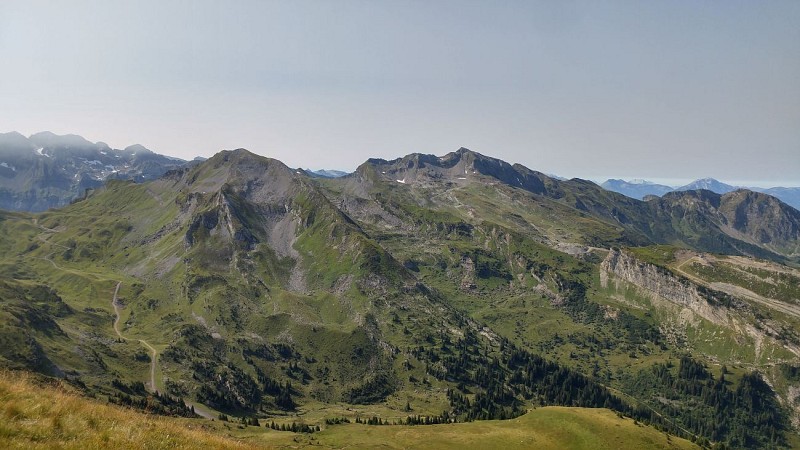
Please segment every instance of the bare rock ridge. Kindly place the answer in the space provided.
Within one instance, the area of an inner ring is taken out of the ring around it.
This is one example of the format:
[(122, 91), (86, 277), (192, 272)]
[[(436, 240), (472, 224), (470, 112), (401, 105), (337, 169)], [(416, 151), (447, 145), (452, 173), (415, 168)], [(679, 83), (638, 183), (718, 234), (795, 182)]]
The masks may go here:
[(554, 201), (599, 219), (614, 227), (623, 229), (630, 244), (641, 245), (652, 243), (683, 245), (709, 252), (723, 252), (777, 260), (799, 258), (800, 251), (797, 247), (800, 214), (790, 206), (768, 195), (745, 190), (738, 190), (722, 195), (706, 190), (693, 190), (667, 193), (663, 197), (644, 202), (604, 189), (592, 182), (580, 179), (558, 180), (518, 164), (514, 165), (462, 148), (440, 157), (415, 153), (394, 160), (370, 159), (359, 167), (356, 172), (341, 179), (352, 194), (362, 199), (360, 205), (353, 205), (353, 198), (341, 199), (355, 210), (370, 210), (370, 214), (382, 216), (385, 224), (394, 224), (396, 219), (368, 204), (370, 190), (378, 183), (387, 186), (407, 186), (411, 189), (454, 189), (474, 183), (489, 185), (500, 183), (529, 192), (543, 201)]
[[(266, 253), (275, 258), (274, 267), (288, 267), (288, 273), (274, 274), (276, 278), (282, 279), (283, 287), (294, 292), (305, 293), (311, 288), (332, 289), (331, 285), (308, 286), (307, 275), (318, 261), (320, 255), (301, 254), (296, 245), (302, 236), (320, 232), (325, 233), (323, 241), (333, 244), (342, 257), (359, 255), (377, 250), (366, 243), (367, 239), (358, 225), (331, 203), (304, 172), (291, 169), (280, 161), (260, 156), (243, 149), (220, 153), (194, 168), (174, 171), (155, 183), (187, 194), (183, 214), (188, 222), (184, 239), (186, 246), (212, 249), (231, 265), (232, 270), (246, 272), (245, 261), (250, 260), (249, 253)], [(392, 260), (387, 269), (409, 278), (400, 265)], [(380, 257), (391, 260), (387, 254)]]

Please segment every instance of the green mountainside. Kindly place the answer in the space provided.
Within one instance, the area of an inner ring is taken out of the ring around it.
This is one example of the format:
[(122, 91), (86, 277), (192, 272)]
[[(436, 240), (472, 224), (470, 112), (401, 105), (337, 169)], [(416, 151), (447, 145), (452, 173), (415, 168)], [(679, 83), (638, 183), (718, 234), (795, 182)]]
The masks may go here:
[(272, 419), (298, 416), (314, 426), (343, 418), (376, 418), (378, 423), (442, 423), (519, 417), (531, 408), (549, 405), (604, 408), (705, 445), (722, 444), (736, 448), (780, 448), (797, 443), (793, 424), (800, 415), (800, 335), (797, 291), (798, 212), (764, 195), (740, 190), (722, 196), (704, 191), (676, 192), (648, 202), (630, 199), (583, 180), (560, 180), (463, 149), (442, 157), (414, 154), (392, 161), (368, 160), (353, 175), (321, 179), (243, 150), (225, 151), (193, 167), (174, 170), (152, 182), (111, 181), (79, 202), (40, 214), (0, 212), (0, 360), (5, 367), (31, 370), (64, 379), (93, 396), (170, 415)]

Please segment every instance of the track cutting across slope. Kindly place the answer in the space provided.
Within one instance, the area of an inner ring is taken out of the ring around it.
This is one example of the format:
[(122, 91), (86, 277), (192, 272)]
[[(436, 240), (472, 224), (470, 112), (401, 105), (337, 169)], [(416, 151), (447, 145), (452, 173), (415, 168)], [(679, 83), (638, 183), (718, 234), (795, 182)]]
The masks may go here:
[[(156, 367), (158, 356), (158, 352), (156, 348), (144, 339), (129, 338), (124, 336), (119, 328), (121, 304), (118, 301), (119, 291), (122, 285), (122, 281), (117, 281), (112, 298), (111, 302), (115, 317), (113, 324), (113, 329), (119, 338), (126, 341), (133, 341), (138, 342), (146, 348), (150, 354), (151, 361), (150, 366), (150, 372), (148, 384), (150, 392), (155, 392), (159, 391), (156, 380)], [(66, 249), (70, 248), (57, 243), (52, 242), (46, 237), (60, 232), (64, 229), (54, 229), (45, 227), (38, 223), (38, 220), (34, 218), (32, 221), (35, 226), (44, 232), (36, 237), (42, 242), (49, 245)], [(44, 257), (38, 258), (48, 262), (56, 269), (61, 271), (84, 276), (92, 274), (62, 267), (55, 262), (51, 257), (54, 253), (49, 253)], [(213, 419), (213, 414), (201, 405), (189, 402), (185, 402), (186, 405), (194, 408), (195, 412), (200, 416), (207, 419)], [(98, 277), (95, 273), (93, 276)]]
[[(149, 343), (143, 339), (128, 338), (123, 335), (119, 329), (120, 313), (120, 305), (118, 301), (118, 296), (122, 283), (120, 280), (116, 285), (112, 299), (112, 305), (115, 315), (113, 326), (115, 332), (119, 338), (128, 341), (136, 341), (140, 343), (148, 349), (151, 357), (149, 386), (151, 392), (158, 392), (156, 381), (156, 367), (158, 355), (158, 350)], [(195, 413), (206, 419), (213, 419), (212, 414), (197, 404), (189, 402), (185, 402), (186, 405), (193, 408)]]

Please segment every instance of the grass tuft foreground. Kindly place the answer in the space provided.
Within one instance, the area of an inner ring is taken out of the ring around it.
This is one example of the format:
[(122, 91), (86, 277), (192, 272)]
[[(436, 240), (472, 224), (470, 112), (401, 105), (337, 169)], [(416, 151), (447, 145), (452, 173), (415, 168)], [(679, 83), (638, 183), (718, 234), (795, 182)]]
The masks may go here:
[(81, 448), (154, 449), (165, 448), (184, 449), (207, 448), (254, 448), (250, 445), (202, 430), (200, 422), (196, 425), (175, 419), (153, 416), (85, 398), (56, 382), (48, 382), (23, 372), (0, 371), (0, 448), (26, 448)]
[(309, 446), (320, 448), (465, 448), (492, 448), (587, 449), (696, 448), (691, 443), (640, 424), (604, 409), (554, 407), (540, 408), (513, 420), (422, 426), (372, 426), (356, 424), (333, 425), (319, 433), (307, 434), (272, 431), (264, 428), (231, 426), (226, 423), (157, 417), (83, 397), (60, 383), (22, 372), (0, 371), (0, 448), (82, 448), (154, 449), (225, 448), (295, 448)]

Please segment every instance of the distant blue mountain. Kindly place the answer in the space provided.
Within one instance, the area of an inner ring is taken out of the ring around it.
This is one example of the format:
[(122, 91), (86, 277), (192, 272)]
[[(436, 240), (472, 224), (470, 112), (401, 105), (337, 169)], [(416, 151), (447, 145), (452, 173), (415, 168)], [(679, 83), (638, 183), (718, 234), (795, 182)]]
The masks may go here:
[(765, 189), (761, 188), (749, 188), (752, 190), (761, 192), (777, 198), (796, 209), (800, 210), (800, 187), (774, 187)]
[(636, 180), (626, 181), (619, 179), (609, 179), (600, 185), (607, 190), (620, 193), (629, 197), (641, 200), (650, 195), (660, 196), (673, 191), (684, 191), (705, 189), (719, 194), (723, 194), (740, 189), (746, 189), (767, 194), (777, 198), (796, 209), (800, 210), (800, 187), (774, 187), (770, 188), (748, 187), (738, 187), (721, 182), (713, 178), (702, 178), (694, 181), (684, 186), (674, 188), (644, 180)]
[(677, 191), (683, 191), (705, 189), (720, 194), (724, 194), (738, 189), (738, 187), (726, 184), (712, 178), (702, 178), (694, 181), (684, 186), (674, 189)]
[(59, 135), (45, 131), (26, 137), (17, 132), (0, 133), (0, 209), (30, 211), (36, 212), (63, 206), (80, 197), (89, 189), (100, 187), (109, 179), (125, 179), (139, 182), (158, 178), (169, 170), (186, 167), (196, 163), (154, 153), (141, 145), (132, 145), (124, 149), (113, 149), (103, 142), (91, 142), (78, 135)]
[(658, 184), (644, 180), (636, 180), (626, 181), (619, 179), (610, 179), (601, 184), (604, 189), (620, 193), (627, 196), (641, 200), (646, 196), (651, 195), (661, 196), (668, 192), (674, 191), (673, 187)]
[(338, 178), (349, 174), (346, 172), (337, 170), (321, 169), (320, 170), (314, 171), (308, 170), (307, 173), (315, 175), (320, 177), (327, 178)]

